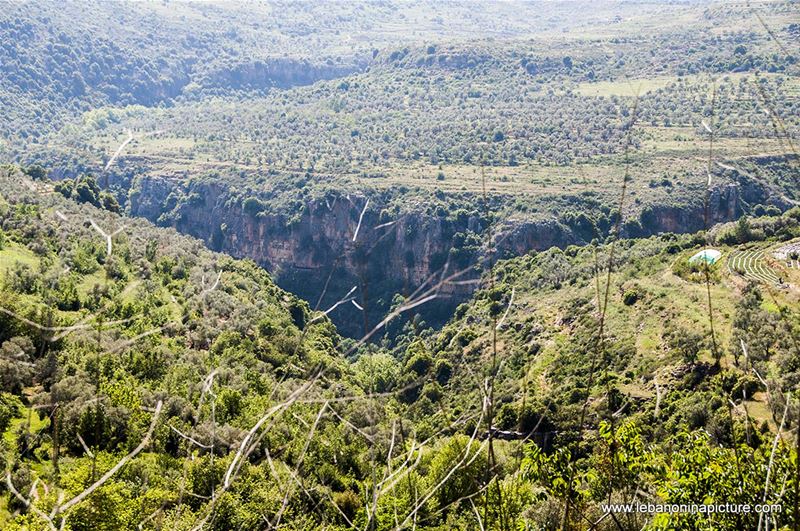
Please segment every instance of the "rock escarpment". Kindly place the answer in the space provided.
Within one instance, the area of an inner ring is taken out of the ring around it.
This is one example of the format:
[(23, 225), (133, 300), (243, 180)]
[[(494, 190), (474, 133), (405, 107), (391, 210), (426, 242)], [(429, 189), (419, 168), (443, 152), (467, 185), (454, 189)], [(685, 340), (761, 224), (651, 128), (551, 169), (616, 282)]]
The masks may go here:
[[(204, 240), (211, 248), (239, 257), (248, 257), (267, 268), (280, 286), (305, 298), (314, 308), (327, 309), (353, 289), (354, 302), (341, 305), (330, 314), (343, 333), (356, 338), (382, 320), (388, 311), (421, 288), (433, 286), (444, 276), (463, 270), (458, 283), (442, 284), (438, 298), (417, 309), (428, 324), (440, 324), (450, 316), (455, 306), (469, 296), (476, 284), (462, 282), (479, 277), (481, 259), (487, 252), (484, 221), (477, 214), (452, 217), (411, 210), (396, 217), (387, 217), (380, 202), (373, 197), (365, 210), (367, 196), (341, 193), (306, 200), (296, 212), (274, 212), (268, 208), (248, 211), (239, 197), (232, 198), (229, 185), (221, 181), (205, 181), (187, 186), (185, 182), (155, 177), (139, 177), (129, 200), (130, 213), (167, 225)], [(517, 255), (547, 248), (589, 243), (586, 231), (557, 219), (544, 217), (511, 218), (497, 224), (492, 232), (497, 257)], [(622, 235), (641, 236), (663, 232), (688, 232), (704, 228), (704, 199), (700, 197), (685, 205), (650, 206), (634, 216), (627, 215)], [(710, 223), (735, 220), (751, 202), (764, 198), (760, 192), (731, 183), (713, 189), (709, 199)], [(403, 319), (389, 327), (396, 333), (402, 325)]]

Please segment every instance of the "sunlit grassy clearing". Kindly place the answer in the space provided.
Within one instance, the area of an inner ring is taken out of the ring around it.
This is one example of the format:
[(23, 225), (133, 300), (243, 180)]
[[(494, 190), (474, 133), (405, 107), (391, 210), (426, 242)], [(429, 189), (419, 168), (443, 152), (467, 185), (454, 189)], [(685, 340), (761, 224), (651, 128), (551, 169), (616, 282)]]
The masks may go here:
[(0, 249), (0, 275), (5, 275), (5, 273), (17, 263), (24, 264), (34, 268), (38, 263), (38, 259), (34, 253), (28, 249), (13, 242), (7, 241), (3, 249)]
[[(634, 97), (638, 94), (640, 96), (667, 87), (671, 84), (682, 81), (689, 85), (700, 84), (707, 84), (710, 92), (710, 82), (715, 79), (726, 80), (736, 83), (743, 79), (754, 81), (756, 76), (751, 72), (742, 72), (740, 73), (726, 73), (722, 75), (714, 76), (707, 74), (696, 74), (679, 77), (672, 75), (659, 76), (647, 78), (636, 78), (607, 81), (584, 82), (577, 85), (574, 91), (585, 96), (605, 96)], [(786, 76), (782, 74), (762, 73), (758, 77), (772, 79), (776, 79), (780, 77), (785, 79), (784, 87), (792, 94), (797, 91), (800, 84), (796, 78)]]

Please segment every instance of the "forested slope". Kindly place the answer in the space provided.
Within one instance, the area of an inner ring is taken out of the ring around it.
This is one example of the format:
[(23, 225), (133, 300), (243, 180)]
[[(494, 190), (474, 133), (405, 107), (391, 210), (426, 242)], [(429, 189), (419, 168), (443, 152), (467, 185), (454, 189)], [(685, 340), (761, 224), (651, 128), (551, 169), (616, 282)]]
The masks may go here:
[[(725, 254), (708, 272), (686, 260), (707, 242), (705, 235), (670, 235), (540, 252), (506, 261), (484, 260), (481, 288), (441, 331), (408, 323), (393, 346), (362, 345), (339, 338), (325, 315), (275, 287), (265, 272), (254, 265), (209, 252), (194, 240), (69, 199), (11, 166), (3, 169), (0, 344), (4, 440), (9, 474), (4, 489), (4, 527), (44, 529), (65, 519), (67, 529), (127, 528), (228, 529), (349, 527), (440, 529), (559, 527), (569, 498), (568, 528), (581, 529), (597, 519), (601, 529), (617, 528), (599, 506), (606, 502), (783, 504), (774, 522), (790, 526), (797, 489), (793, 471), (797, 372), (797, 250), (775, 259), (772, 253), (798, 240), (800, 223), (797, 212), (715, 227), (707, 237)], [(624, 529), (708, 526), (720, 529), (754, 528), (758, 515), (619, 515)], [(712, 339), (706, 294), (710, 287), (715, 330)]]
[[(415, 398), (457, 414), (481, 411), (488, 416), (494, 440), (533, 440), (537, 444), (525, 447), (521, 474), (539, 492), (533, 512), (543, 529), (592, 528), (592, 523), (607, 521), (607, 529), (675, 528), (755, 529), (759, 515), (726, 514), (709, 516), (657, 514), (653, 520), (643, 514), (604, 514), (603, 503), (692, 504), (769, 502), (782, 505), (782, 514), (770, 525), (790, 526), (797, 497), (796, 452), (797, 434), (798, 335), (800, 331), (798, 254), (800, 230), (800, 211), (793, 209), (785, 216), (760, 218), (719, 225), (706, 234), (684, 235), (664, 234), (657, 237), (546, 251), (496, 263), (471, 302), (460, 306), (450, 324), (422, 339), (407, 336), (416, 366), (428, 357), (427, 375), (449, 375), (449, 383), (439, 395)], [(708, 245), (722, 252), (720, 260), (708, 268), (689, 259)], [(514, 483), (508, 476), (497, 494), (514, 496)], [(494, 448), (498, 463), (507, 459), (505, 442)]]
[[(96, 482), (121, 457), (146, 439), (146, 451), (117, 477), (103, 484), (89, 500), (64, 513), (70, 529), (124, 528), (137, 524), (166, 502), (171, 505), (189, 496), (193, 509), (178, 510), (171, 518), (189, 524), (209, 508), (205, 498), (219, 487), (222, 474), (250, 428), (269, 408), (300, 388), (312, 396), (357, 392), (341, 352), (340, 339), (328, 320), (319, 315), (314, 322), (306, 304), (276, 287), (265, 272), (251, 262), (240, 262), (205, 250), (199, 242), (83, 204), (66, 201), (50, 187), (30, 180), (12, 167), (2, 168), (1, 326), (4, 441), (12, 486), (49, 510)], [(288, 434), (299, 426), (288, 425), (268, 432), (290, 446), (301, 443)], [(6, 497), (6, 528), (11, 514), (25, 508), (20, 499)], [(31, 512), (16, 523), (41, 527), (45, 523)], [(151, 422), (154, 427), (149, 440), (145, 435)], [(343, 378), (339, 391), (331, 386)]]

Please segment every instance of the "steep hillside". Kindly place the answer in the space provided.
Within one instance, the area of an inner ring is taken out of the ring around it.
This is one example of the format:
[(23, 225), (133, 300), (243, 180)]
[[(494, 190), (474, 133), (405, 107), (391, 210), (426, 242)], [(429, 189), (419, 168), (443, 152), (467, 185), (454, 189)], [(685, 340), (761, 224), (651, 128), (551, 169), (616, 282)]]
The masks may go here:
[[(80, 114), (98, 107), (134, 105), (153, 106), (168, 104), (178, 97), (190, 98), (203, 93), (250, 91), (262, 92), (272, 89), (306, 84), (355, 72), (365, 67), (369, 52), (363, 45), (334, 50), (336, 25), (357, 27), (383, 15), (380, 8), (339, 21), (346, 10), (326, 9), (324, 14), (314, 7), (277, 3), (256, 7), (176, 2), (172, 3), (40, 2), (36, 4), (6, 3), (0, 21), (0, 62), (4, 76), (0, 85), (0, 102), (7, 111), (0, 124), (4, 152), (36, 140)], [(314, 40), (305, 37), (312, 32), (319, 36)]]
[[(87, 205), (68, 202), (49, 187), (30, 180), (13, 168), (4, 167), (0, 176), (0, 279), (0, 364), (2, 368), (2, 426), (13, 486), (47, 507), (64, 503), (90, 485), (143, 440), (149, 443), (134, 465), (99, 487), (93, 497), (63, 509), (70, 529), (130, 527), (164, 505), (173, 505), (184, 496), (193, 496), (192, 509), (170, 516), (174, 522), (199, 520), (209, 505), (202, 501), (221, 482), (213, 454), (230, 458), (266, 409), (300, 389), (314, 397), (355, 389), (348, 365), (341, 356), (340, 338), (324, 315), (312, 314), (305, 303), (276, 287), (255, 263), (238, 261), (205, 250), (199, 242), (136, 220), (124, 219)], [(45, 523), (33, 516), (14, 518), (24, 506), (6, 490), (2, 527), (31, 524), (36, 529)], [(98, 512), (105, 502), (115, 504), (111, 513)], [(193, 469), (190, 481), (182, 470), (183, 463)], [(67, 498), (57, 496), (53, 489), (62, 489)]]
[[(556, 248), (497, 263), (490, 288), (486, 277), (473, 301), (458, 308), (455, 319), (429, 340), (432, 352), (446, 353), (450, 362), (471, 366), (489, 363), (487, 356), (492, 350), (493, 327), (497, 328), (499, 380), (502, 429), (517, 429), (526, 406), (543, 408), (553, 425), (574, 415), (573, 405), (584, 401), (587, 391), (602, 396), (609, 381), (617, 388), (630, 413), (652, 412), (658, 387), (663, 396), (664, 430), (680, 420), (670, 418), (669, 402), (686, 384), (695, 394), (703, 391), (699, 384), (718, 375), (717, 358), (723, 371), (740, 372), (745, 357), (740, 340), (745, 340), (750, 362), (766, 377), (772, 377), (788, 392), (795, 384), (791, 360), (798, 354), (790, 341), (798, 324), (796, 311), (800, 293), (800, 272), (797, 265), (797, 238), (800, 232), (797, 208), (782, 217), (767, 217), (715, 227), (711, 238), (712, 246), (723, 255), (709, 270), (709, 293), (701, 263), (690, 264), (688, 259), (708, 245), (703, 235), (665, 235), (598, 246)], [(586, 383), (601, 313), (606, 337), (597, 357), (598, 377), (593, 388)], [(562, 426), (558, 432), (569, 439), (578, 433), (577, 426)], [(473, 391), (468, 372), (453, 380)], [(712, 343), (708, 304), (710, 292), (715, 337)], [(755, 374), (735, 375), (756, 383)], [(609, 259), (613, 265), (610, 277), (606, 276)], [(602, 400), (598, 397), (595, 404), (600, 409)]]
[[(764, 217), (716, 227), (708, 236), (723, 258), (708, 270), (686, 262), (706, 241), (705, 235), (666, 235), (599, 246), (555, 248), (497, 263), (494, 251), (482, 265), (481, 288), (442, 330), (427, 329), (417, 320), (404, 327), (393, 350), (341, 341), (324, 315), (277, 288), (257, 266), (206, 251), (197, 241), (89, 206), (92, 185), (77, 182), (75, 202), (10, 166), (3, 171), (0, 210), (0, 370), (3, 440), (9, 464), (2, 516), (5, 529), (45, 529), (65, 521), (69, 528), (260, 528), (285, 524), (286, 528), (473, 529), (477, 517), (486, 529), (547, 528), (587, 529), (584, 520), (606, 519), (600, 503), (644, 499), (652, 503), (753, 503), (754, 498), (785, 507), (776, 521), (790, 526), (795, 489), (791, 433), (797, 421), (790, 397), (797, 383), (797, 353), (800, 219), (796, 209), (781, 217)], [(620, 515), (628, 529), (703, 526), (724, 529), (754, 528), (756, 515), (632, 514)], [(707, 295), (711, 294), (714, 335), (709, 330)], [(607, 293), (604, 267), (613, 264)]]
[[(544, 452), (528, 452), (522, 467), (543, 492), (538, 512), (546, 529), (564, 525), (564, 500), (573, 497), (572, 516), (575, 529), (592, 528), (589, 523), (607, 518), (602, 503), (690, 503), (734, 500), (752, 504), (752, 486), (762, 486), (776, 500), (768, 479), (746, 476), (763, 474), (772, 443), (787, 460), (798, 437), (796, 410), (800, 323), (800, 211), (793, 209), (787, 216), (762, 218), (715, 227), (708, 239), (722, 257), (710, 268), (688, 260), (709, 244), (704, 235), (678, 236), (670, 234), (641, 240), (622, 240), (610, 245), (554, 249), (497, 263), (469, 304), (460, 305), (453, 321), (440, 331), (407, 339), (406, 364), (424, 368), (421, 373), (448, 383), (440, 389), (434, 382), (411, 400), (440, 408), (451, 416), (485, 413), (497, 440), (533, 440)], [(661, 529), (690, 528), (701, 523), (715, 529), (752, 529), (756, 521), (735, 516), (658, 515), (654, 520), (628, 512), (619, 515), (624, 530), (639, 527)], [(777, 472), (785, 483), (778, 489), (784, 510), (796, 500), (797, 476), (786, 460)], [(715, 471), (718, 477), (696, 482), (696, 468)], [(727, 464), (718, 469), (707, 460), (723, 459)], [(786, 515), (778, 520), (787, 526), (791, 517)], [(715, 456), (704, 445), (720, 448)], [(481, 399), (492, 403), (480, 410)]]

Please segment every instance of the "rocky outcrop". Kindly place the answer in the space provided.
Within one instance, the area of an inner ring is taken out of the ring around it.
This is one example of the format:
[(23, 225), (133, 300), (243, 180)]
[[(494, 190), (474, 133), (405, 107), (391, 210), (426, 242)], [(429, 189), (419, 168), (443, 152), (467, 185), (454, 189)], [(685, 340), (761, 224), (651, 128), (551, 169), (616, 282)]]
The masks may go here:
[[(338, 308), (330, 315), (343, 333), (355, 337), (381, 320), (391, 305), (396, 294), (407, 297), (430, 280), (431, 274), (442, 269), (449, 258), (454, 234), (476, 224), (467, 220), (465, 227), (442, 218), (413, 213), (391, 221), (380, 220), (380, 205), (372, 205), (365, 211), (359, 228), (359, 221), (366, 197), (339, 195), (329, 198), (309, 201), (298, 218), (279, 213), (248, 214), (239, 203), (231, 204), (224, 184), (204, 183), (190, 192), (169, 179), (139, 178), (130, 197), (130, 212), (202, 239), (213, 249), (239, 257), (249, 257), (270, 271), (279, 285), (303, 297), (314, 307), (321, 298), (320, 309), (328, 308), (354, 288), (354, 300), (364, 311), (349, 303)], [(439, 324), (448, 318), (454, 305), (469, 296), (471, 288), (464, 284), (445, 284), (439, 291), (439, 298), (421, 308), (423, 317), (431, 324)], [(448, 271), (453, 272), (474, 262), (473, 256), (452, 258)], [(476, 273), (471, 272), (458, 279), (474, 278)]]
[(584, 243), (574, 232), (564, 225), (551, 219), (543, 220), (518, 220), (506, 224), (505, 230), (500, 232), (496, 240), (496, 246), (502, 253), (516, 256), (524, 254), (533, 250), (541, 250), (553, 247), (564, 247), (571, 244)]
[[(486, 251), (486, 246), (481, 246), (483, 228), (478, 216), (446, 217), (413, 210), (395, 219), (381, 218), (382, 206), (374, 197), (365, 211), (366, 196), (329, 194), (323, 198), (309, 199), (298, 212), (287, 213), (273, 212), (266, 208), (246, 209), (241, 199), (232, 199), (228, 184), (221, 181), (206, 181), (189, 185), (165, 178), (139, 177), (131, 190), (129, 205), (130, 212), (202, 239), (212, 248), (239, 257), (249, 257), (270, 271), (280, 286), (301, 296), (314, 307), (329, 308), (353, 289), (354, 303), (341, 304), (330, 316), (344, 334), (357, 338), (381, 320), (393, 304), (397, 305), (396, 295), (409, 297), (422, 286), (430, 286), (439, 280), (445, 267), (448, 274), (464, 270), (458, 281), (475, 279), (481, 272), (475, 265)], [(500, 257), (518, 255), (555, 246), (588, 243), (585, 228), (571, 227), (561, 220), (543, 218), (508, 219), (494, 230), (494, 246)], [(661, 205), (645, 208), (638, 219), (627, 219), (623, 236), (637, 237), (664, 232), (692, 232), (704, 228), (704, 196), (700, 195), (682, 205)], [(743, 195), (752, 201), (763, 199), (765, 194), (729, 181), (711, 191), (709, 199), (709, 219), (713, 223), (737, 219), (750, 202), (742, 199)], [(441, 324), (449, 318), (455, 305), (469, 297), (476, 284), (460, 282), (442, 285), (438, 298), (416, 309), (429, 324)], [(471, 245), (464, 244), (465, 234), (472, 234)], [(395, 333), (402, 323), (399, 319), (393, 326)]]

